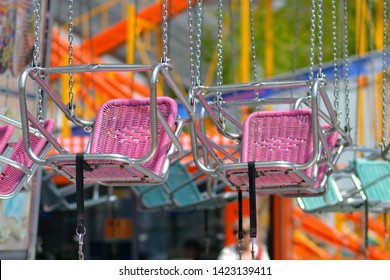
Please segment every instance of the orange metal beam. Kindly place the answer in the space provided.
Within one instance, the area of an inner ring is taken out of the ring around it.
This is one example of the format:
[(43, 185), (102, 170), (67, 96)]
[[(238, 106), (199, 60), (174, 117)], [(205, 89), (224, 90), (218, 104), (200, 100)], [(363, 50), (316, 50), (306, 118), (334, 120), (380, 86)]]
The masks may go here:
[[(111, 76), (99, 72), (92, 74), (87, 72), (84, 76), (85, 81), (90, 84), (94, 82), (98, 90), (104, 91), (110, 99), (116, 98), (131, 97), (131, 87), (137, 92), (144, 96), (149, 96), (149, 90), (148, 86), (136, 82), (129, 79), (128, 76), (122, 73), (117, 73)], [(53, 66), (60, 62), (62, 57), (68, 57), (68, 43), (65, 38), (61, 38), (57, 30), (53, 30), (52, 35), (52, 59), (51, 61)], [(86, 63), (82, 60), (80, 47), (74, 44), (74, 53), (73, 53), (75, 64)], [(84, 57), (93, 60), (92, 63), (102, 63), (103, 61), (98, 57), (89, 55), (84, 53)]]
[[(96, 35), (91, 39), (85, 41), (82, 45), (82, 50), (89, 50), (92, 43), (95, 55), (102, 55), (118, 47), (126, 42), (127, 38), (127, 26), (128, 28), (127, 20), (125, 19), (100, 33)], [(158, 0), (152, 5), (137, 13), (137, 21), (140, 20), (146, 21), (156, 25), (157, 27), (161, 22), (161, 1)], [(188, 0), (172, 0), (170, 13), (169, 17), (171, 18), (181, 13), (187, 9), (188, 5)], [(137, 27), (136, 36), (144, 31), (142, 26), (138, 25)], [(192, 4), (196, 3), (192, 0)]]

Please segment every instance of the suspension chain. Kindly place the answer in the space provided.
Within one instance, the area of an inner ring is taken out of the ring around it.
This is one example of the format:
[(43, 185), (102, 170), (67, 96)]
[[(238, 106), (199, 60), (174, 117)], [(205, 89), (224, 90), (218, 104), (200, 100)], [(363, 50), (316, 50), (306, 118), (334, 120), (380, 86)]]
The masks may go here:
[(314, 75), (313, 69), (314, 67), (314, 56), (315, 50), (314, 52), (315, 44), (315, 34), (316, 24), (315, 26), (316, 18), (316, 0), (312, 0), (311, 11), (311, 24), (310, 28), (311, 32), (310, 39), (310, 56), (309, 75), (310, 83), (313, 83)]
[(191, 81), (191, 85), (194, 86), (196, 85), (195, 68), (195, 61), (194, 57), (195, 53), (194, 48), (193, 29), (193, 19), (192, 15), (193, 11), (192, 6), (192, 0), (188, 0), (188, 6), (187, 10), (188, 14), (189, 37), (189, 41), (190, 59), (190, 67)]
[[(223, 49), (222, 42), (223, 20), (223, 0), (218, 0), (218, 31), (217, 38), (218, 42), (217, 53), (217, 85), (222, 85), (223, 83)], [(223, 111), (222, 107), (223, 103), (222, 93), (217, 91), (216, 96), (216, 103), (218, 110), (218, 117), (221, 125), (224, 130), (225, 128), (225, 120), (222, 111)]]
[(162, 57), (161, 62), (163, 63), (167, 63), (168, 61), (168, 10), (167, 8), (168, 0), (162, 0)]
[(388, 26), (388, 1), (384, 0), (383, 5), (383, 44), (382, 67), (382, 72), (383, 70), (382, 79), (382, 148), (384, 149), (386, 146), (387, 128), (386, 123), (387, 125), (387, 106), (388, 83), (387, 62), (387, 49), (388, 31), (389, 33)]
[(345, 90), (345, 101), (346, 119), (346, 123), (345, 130), (349, 136), (352, 129), (350, 122), (350, 118), (349, 93), (349, 68), (348, 47), (348, 9), (347, 0), (344, 0), (344, 21), (343, 28), (344, 50), (344, 68)]
[[(34, 0), (34, 43), (33, 62), (33, 66), (36, 67), (40, 67), (40, 28), (41, 18), (40, 14), (41, 10), (41, 1), (39, 0)], [(38, 86), (37, 92), (38, 102), (38, 120), (42, 125), (43, 121), (43, 89)]]
[(336, 113), (338, 123), (340, 122), (339, 101), (338, 77), (338, 69), (337, 64), (338, 60), (337, 39), (337, 15), (336, 0), (332, 0), (332, 35), (333, 57), (334, 78), (333, 82), (334, 88), (334, 109)]
[[(257, 82), (257, 74), (256, 55), (255, 39), (254, 22), (254, 17), (253, 4), (253, 0), (250, 0), (249, 2), (250, 14), (250, 28), (251, 46), (251, 50), (252, 76), (252, 80), (253, 82)], [(259, 94), (258, 90), (255, 90), (255, 95), (257, 100), (259, 98)], [(257, 110), (259, 110), (259, 106), (257, 106)]]
[(319, 71), (317, 76), (321, 78), (323, 76), (322, 72), (323, 54), (323, 0), (318, 0), (318, 65)]
[(202, 5), (202, 0), (198, 0), (197, 11), (197, 29), (196, 48), (196, 85), (201, 85), (201, 52), (202, 26), (202, 18), (203, 14)]
[[(68, 62), (69, 66), (72, 66), (74, 61), (73, 56), (73, 52), (74, 50), (73, 45), (73, 41), (74, 37), (73, 32), (74, 27), (73, 22), (73, 9), (74, 5), (73, 0), (69, 0), (68, 3), (68, 33), (68, 45), (69, 43), (68, 49), (69, 55)], [(69, 80), (68, 84), (69, 88), (69, 100), (68, 107), (72, 115), (75, 113), (75, 105), (74, 98), (73, 85), (74, 87), (73, 73), (69, 73)]]
[[(254, 26), (254, 17), (253, 4), (253, 0), (251, 0), (249, 1), (250, 13), (250, 28), (251, 46), (251, 50), (252, 70), (252, 77), (253, 81), (257, 82), (257, 74), (256, 55), (255, 39)], [(258, 92), (255, 93), (258, 95)]]

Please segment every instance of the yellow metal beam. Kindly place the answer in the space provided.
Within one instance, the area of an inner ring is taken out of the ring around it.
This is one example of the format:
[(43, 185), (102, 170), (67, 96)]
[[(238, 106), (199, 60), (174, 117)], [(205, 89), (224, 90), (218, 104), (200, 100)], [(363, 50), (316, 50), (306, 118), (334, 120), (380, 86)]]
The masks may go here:
[[(136, 24), (135, 18), (136, 20), (136, 9), (135, 4), (128, 4), (127, 13), (127, 39), (126, 43), (127, 49), (127, 55), (126, 59), (128, 64), (134, 64), (135, 58), (135, 42), (136, 38), (135, 34)], [(129, 73), (130, 77), (130, 81), (134, 77), (132, 72)]]
[(241, 0), (241, 20), (240, 18), (241, 26), (241, 53), (240, 66), (241, 72), (241, 82), (250, 82), (250, 50), (251, 50), (250, 46), (251, 42), (250, 33), (250, 21), (249, 0)]
[(272, 0), (266, 0), (266, 7), (265, 28), (265, 78), (270, 77), (273, 75), (274, 69), (274, 58), (273, 37), (273, 17)]

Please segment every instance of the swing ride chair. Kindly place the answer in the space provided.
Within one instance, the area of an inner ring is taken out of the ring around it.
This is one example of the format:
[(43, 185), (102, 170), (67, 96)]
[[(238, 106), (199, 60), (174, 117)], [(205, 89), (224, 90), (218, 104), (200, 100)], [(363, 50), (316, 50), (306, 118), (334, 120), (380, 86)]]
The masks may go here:
[[(171, 165), (168, 179), (161, 185), (150, 188), (135, 187), (133, 189), (142, 205), (139, 209), (141, 211), (155, 211), (160, 209), (173, 211), (197, 209), (208, 209), (220, 207), (232, 201), (237, 198), (236, 194), (223, 191), (226, 184), (215, 179), (210, 176), (205, 177), (203, 172), (190, 173), (187, 168), (187, 164), (182, 164), (179, 160)], [(205, 183), (205, 190), (201, 191), (199, 186)]]
[[(2, 115), (0, 117), (0, 122), (6, 123), (7, 125), (1, 127), (1, 135), (2, 133), (0, 149), (3, 149), (0, 158), (0, 199), (8, 199), (12, 197), (22, 190), (29, 191), (29, 185), (28, 185), (39, 166), (28, 157), (23, 145), (23, 137), (21, 136), (16, 143), (10, 143), (9, 141), (15, 128), (22, 129), (21, 123)], [(41, 157), (45, 157), (52, 147), (45, 138), (43, 138), (39, 131), (30, 125), (29, 127), (26, 127), (26, 132), (29, 136), (31, 140), (31, 149)], [(46, 120), (41, 126), (45, 128), (47, 131), (52, 132), (54, 128), (54, 120)]]
[[(348, 213), (360, 210), (364, 205), (366, 198), (362, 192), (356, 192), (356, 190), (361, 183), (354, 173), (342, 171), (338, 171), (327, 178), (326, 185), (327, 191), (323, 196), (309, 197), (298, 197), (297, 200), (299, 206), (304, 212), (309, 213), (320, 212), (318, 213), (333, 212), (339, 212)], [(345, 183), (347, 179), (349, 182)], [(348, 189), (345, 188), (347, 184)]]
[[(312, 195), (319, 195), (324, 193), (323, 182), (332, 171), (344, 147), (350, 145), (352, 141), (349, 136), (340, 126), (325, 89), (326, 81), (322, 78), (316, 78), (310, 87), (310, 81), (293, 81), (249, 83), (214, 86), (198, 86), (191, 89), (190, 94), (193, 103), (199, 102), (223, 136), (234, 140), (241, 145), (241, 156), (232, 162), (222, 161), (217, 154), (224, 153), (222, 149), (211, 142), (196, 126), (194, 122), (190, 124), (192, 141), (194, 143), (199, 140), (217, 162), (217, 168), (210, 168), (198, 157), (197, 150), (193, 149), (195, 161), (199, 169), (208, 174), (216, 175), (233, 189), (247, 190), (249, 186), (248, 173), (248, 162), (255, 161), (256, 175), (256, 191), (265, 194), (277, 194), (289, 196)], [(205, 98), (212, 97), (217, 91), (223, 94), (245, 90), (280, 89), (292, 88), (309, 86), (310, 97), (288, 98), (257, 98), (249, 100), (242, 100), (224, 101), (223, 106), (209, 102)], [(223, 107), (236, 106), (259, 106), (267, 104), (285, 104), (295, 105), (293, 110), (258, 111), (251, 114), (242, 125), (225, 111)], [(227, 125), (222, 125), (220, 121), (220, 112), (231, 125), (241, 132), (233, 133), (226, 129)], [(320, 99), (324, 103), (326, 112), (319, 108)], [(307, 105), (309, 109), (297, 109), (303, 105)], [(337, 141), (338, 135), (342, 135), (342, 140)], [(338, 141), (338, 149), (333, 149)]]
[[(76, 210), (77, 206), (75, 199), (76, 191), (76, 186), (73, 184), (61, 187), (56, 186), (51, 180), (50, 176), (46, 175), (46, 178), (43, 178), (43, 182), (44, 186), (42, 190), (42, 195), (43, 207), (44, 211), (49, 212), (57, 210), (64, 211), (69, 211)], [(89, 197), (84, 200), (86, 208), (97, 206), (108, 202), (112, 202), (116, 200), (116, 196), (108, 194), (101, 194), (102, 188), (103, 187), (96, 183), (89, 184), (84, 184), (84, 190), (86, 194), (89, 189), (91, 193)]]
[(360, 183), (357, 186), (358, 191), (362, 192), (368, 201), (372, 212), (386, 212), (390, 210), (390, 164), (388, 161), (378, 160), (369, 160), (365, 158), (360, 158), (353, 161), (354, 171)]
[[(47, 68), (33, 67), (27, 68), (20, 77), (19, 82), (20, 106), (25, 148), (29, 157), (37, 164), (52, 167), (72, 181), (76, 181), (76, 154), (72, 154), (62, 147), (50, 133), (44, 129), (28, 111), (26, 103), (26, 83), (28, 77), (37, 83), (48, 95), (71, 122), (84, 128), (85, 131), (91, 131), (90, 141), (84, 154), (84, 183), (98, 182), (103, 185), (114, 186), (156, 185), (162, 183), (166, 180), (170, 163), (170, 158), (183, 151), (178, 137), (185, 122), (190, 122), (192, 113), (189, 105), (172, 78), (169, 73), (171, 65), (164, 62), (154, 65), (95, 64)], [(94, 121), (86, 121), (79, 118), (61, 101), (45, 81), (44, 77), (50, 74), (83, 73), (87, 72), (151, 72), (150, 85), (150, 98), (140, 98), (118, 99), (109, 101), (100, 108)], [(31, 148), (31, 141), (26, 129), (29, 122), (33, 123), (42, 134), (53, 146), (58, 153), (44, 158), (37, 156)], [(189, 117), (184, 120), (177, 115), (177, 103), (170, 97), (156, 97), (156, 85), (160, 74), (184, 106), (187, 111)]]

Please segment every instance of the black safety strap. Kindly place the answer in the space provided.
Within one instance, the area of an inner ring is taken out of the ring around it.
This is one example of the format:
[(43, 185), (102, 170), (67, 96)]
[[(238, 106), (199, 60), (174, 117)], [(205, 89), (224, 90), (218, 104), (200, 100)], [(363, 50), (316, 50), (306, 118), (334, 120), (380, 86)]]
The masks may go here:
[(79, 246), (78, 255), (79, 253), (79, 259), (82, 260), (84, 259), (83, 246), (84, 243), (83, 238), (86, 232), (85, 226), (84, 225), (85, 221), (84, 202), (84, 178), (83, 174), (84, 170), (84, 154), (79, 152), (76, 156), (76, 194), (77, 216), (77, 224), (76, 233), (79, 238), (78, 242)]
[(252, 238), (256, 238), (257, 232), (257, 220), (256, 201), (256, 183), (255, 178), (256, 180), (256, 175), (255, 162), (248, 162), (249, 187), (250, 217), (250, 237)]
[(84, 230), (84, 218), (85, 220), (84, 213), (84, 180), (83, 171), (84, 155), (83, 153), (80, 153), (76, 154), (76, 189), (77, 211), (77, 229), (81, 234), (81, 230)]
[(243, 238), (243, 224), (242, 226), (243, 218), (243, 213), (242, 196), (242, 189), (238, 190), (238, 240), (242, 240)]

